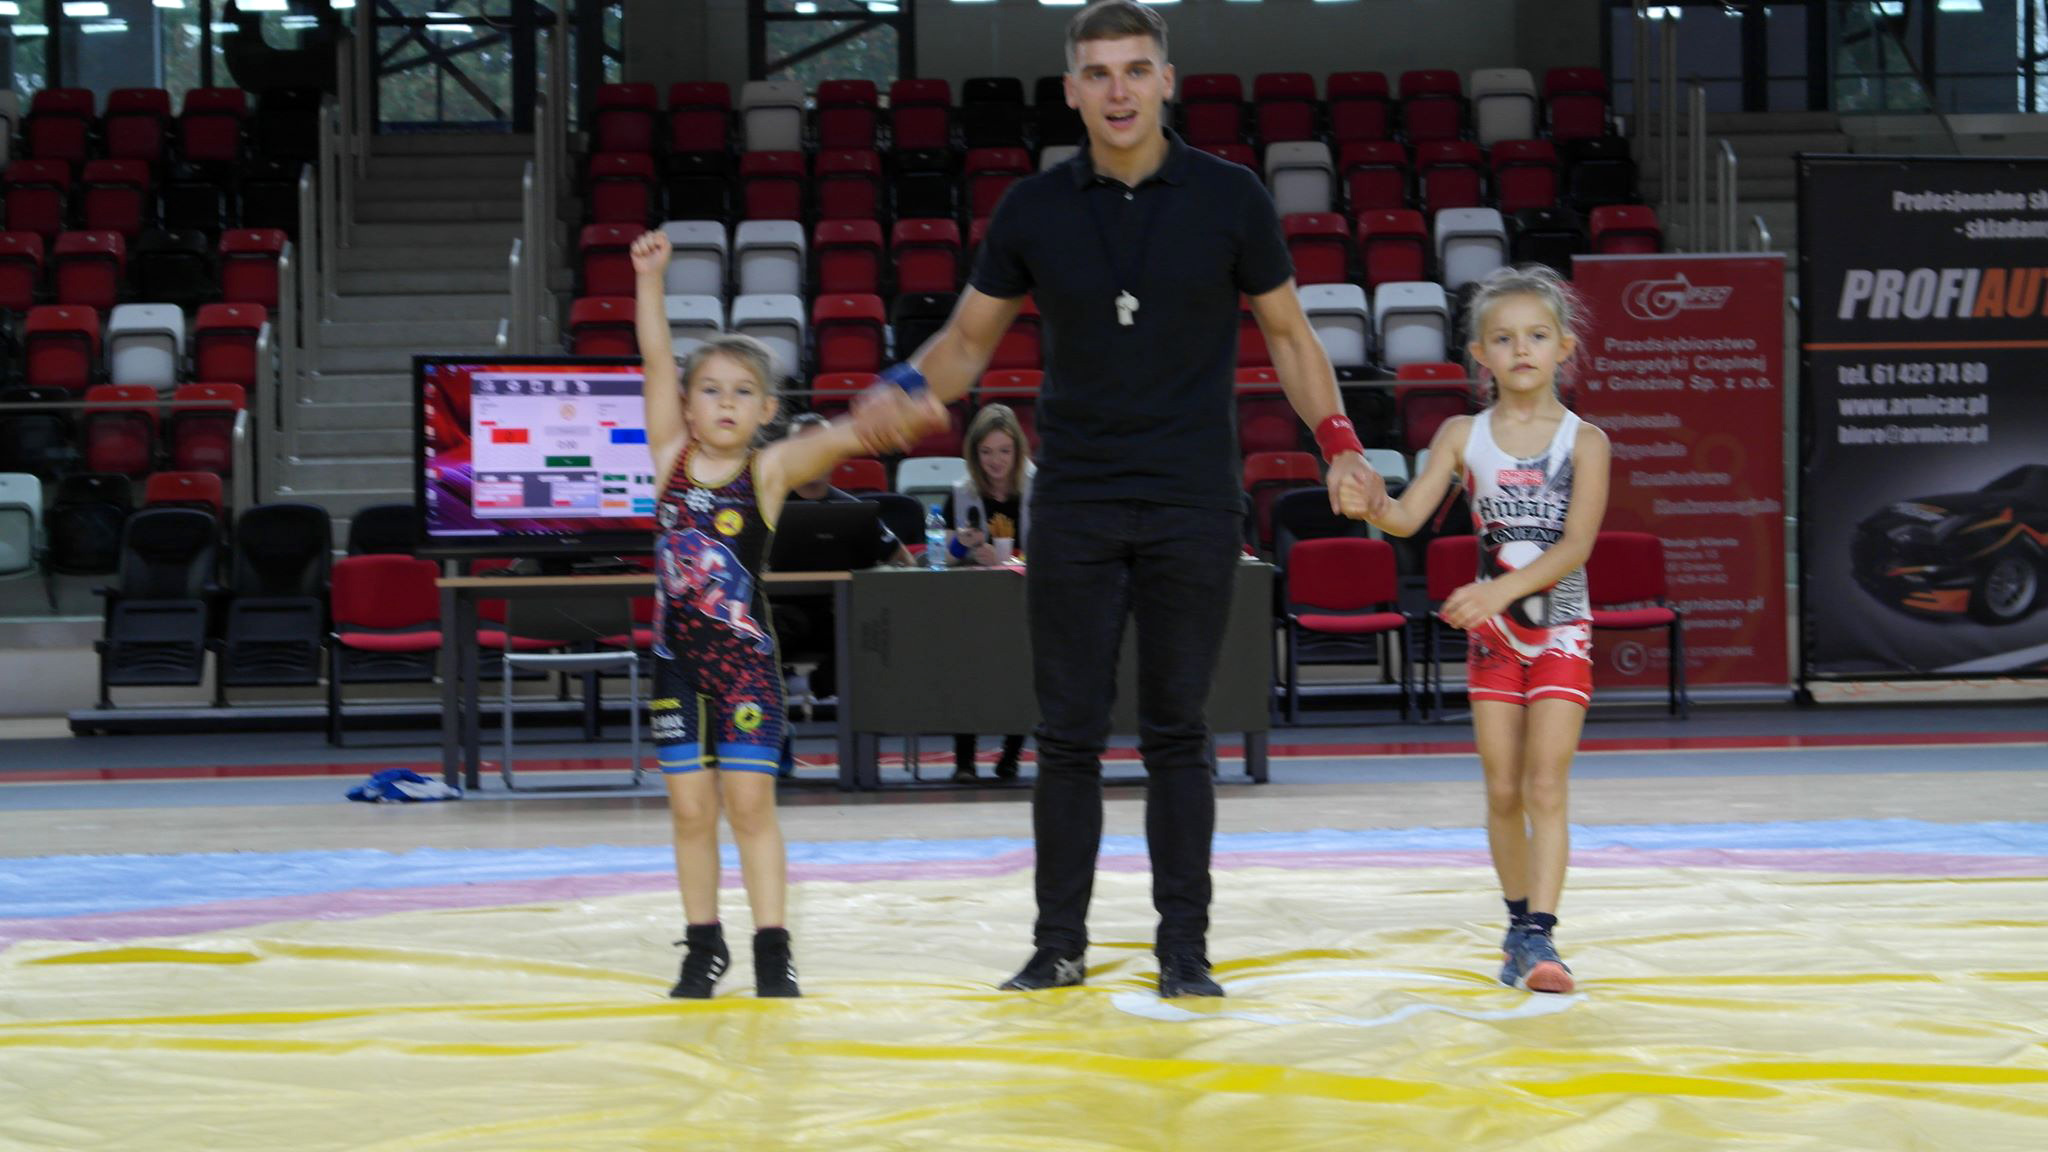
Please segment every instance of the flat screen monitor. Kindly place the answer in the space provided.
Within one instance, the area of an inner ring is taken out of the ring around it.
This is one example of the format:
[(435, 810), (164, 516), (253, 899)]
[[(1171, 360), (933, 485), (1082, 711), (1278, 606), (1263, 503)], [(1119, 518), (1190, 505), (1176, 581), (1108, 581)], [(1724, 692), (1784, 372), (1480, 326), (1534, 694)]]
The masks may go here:
[(655, 476), (647, 439), (640, 366), (638, 360), (474, 356), (416, 356), (414, 366), (416, 500), (422, 528), (421, 553), (429, 555), (606, 555), (650, 552), (655, 521)]

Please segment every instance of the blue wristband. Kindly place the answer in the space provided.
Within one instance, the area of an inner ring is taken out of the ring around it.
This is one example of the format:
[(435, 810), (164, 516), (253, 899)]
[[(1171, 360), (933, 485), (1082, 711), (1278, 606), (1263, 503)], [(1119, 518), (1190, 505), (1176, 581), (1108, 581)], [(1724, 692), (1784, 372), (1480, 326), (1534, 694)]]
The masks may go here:
[(896, 385), (907, 394), (915, 394), (925, 391), (928, 387), (928, 382), (922, 373), (907, 360), (890, 366), (880, 373), (880, 379)]

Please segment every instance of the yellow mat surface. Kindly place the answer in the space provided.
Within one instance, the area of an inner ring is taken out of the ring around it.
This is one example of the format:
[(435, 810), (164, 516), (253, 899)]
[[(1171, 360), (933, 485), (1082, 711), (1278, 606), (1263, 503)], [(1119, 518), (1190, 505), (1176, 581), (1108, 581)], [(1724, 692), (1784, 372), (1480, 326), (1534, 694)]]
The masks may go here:
[(808, 1000), (753, 1000), (742, 900), (726, 893), (736, 965), (712, 1003), (669, 1002), (678, 918), (674, 891), (656, 885), (521, 905), (427, 908), (107, 941), (20, 939), (0, 955), (0, 1149), (294, 1150), (935, 1149), (1073, 1152), (1149, 1149), (2013, 1149), (2048, 1149), (2048, 877), (1884, 875), (1671, 867), (1581, 869), (1574, 876), (1559, 940), (1583, 983), (1572, 997), (1534, 997), (1495, 984), (1498, 904), (1483, 867), (1292, 867), (1221, 870), (1212, 951), (1228, 1000), (1162, 1003), (1154, 996), (1146, 877), (1107, 871), (1098, 883), (1089, 987), (1024, 996), (992, 989), (1028, 952), (1029, 873), (795, 885), (792, 924)]

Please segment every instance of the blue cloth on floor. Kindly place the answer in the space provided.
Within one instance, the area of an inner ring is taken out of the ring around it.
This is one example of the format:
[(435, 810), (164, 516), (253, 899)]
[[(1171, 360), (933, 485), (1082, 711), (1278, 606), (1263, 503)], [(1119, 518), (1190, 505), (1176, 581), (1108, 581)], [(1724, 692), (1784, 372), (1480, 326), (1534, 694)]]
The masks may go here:
[(376, 773), (346, 793), (350, 800), (371, 803), (436, 801), (462, 798), (462, 791), (404, 768), (399, 768)]

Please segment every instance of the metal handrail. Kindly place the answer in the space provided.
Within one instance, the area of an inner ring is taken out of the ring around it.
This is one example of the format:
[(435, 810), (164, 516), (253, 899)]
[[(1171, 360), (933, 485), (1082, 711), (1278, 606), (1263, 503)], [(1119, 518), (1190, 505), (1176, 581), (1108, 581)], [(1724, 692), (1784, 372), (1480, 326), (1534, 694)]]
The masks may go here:
[(351, 65), (351, 37), (341, 36), (336, 43), (336, 84), (337, 134), (336, 151), (338, 163), (337, 184), (339, 198), (337, 247), (345, 249), (351, 247), (351, 229), (355, 206), (356, 165), (354, 161), (358, 127), (354, 122), (355, 101), (353, 95), (354, 71)]
[(527, 329), (533, 323), (522, 257), (522, 238), (513, 238), (508, 259), (508, 270), (511, 298), (511, 306), (506, 320), (501, 326), (499, 337), (500, 348), (522, 354), (532, 354), (533, 348), (526, 338)]
[(337, 295), (338, 267), (337, 247), (339, 227), (339, 149), (338, 145), (339, 119), (338, 102), (330, 96), (322, 101), (316, 177), (319, 181), (317, 203), (319, 222), (318, 237), (320, 257), (321, 316), (328, 315), (327, 303)]
[(256, 486), (252, 471), (255, 466), (253, 449), (251, 443), (251, 415), (245, 410), (236, 414), (231, 427), (231, 459), (232, 463), (231, 492), (231, 508), (244, 511), (256, 503), (254, 496)]
[[(304, 399), (304, 386), (320, 371), (320, 288), (317, 261), (318, 245), (310, 244), (301, 251), (297, 282), (297, 317), (300, 336), (299, 375), (292, 380), (289, 393), (278, 399), (279, 436), (271, 454), (281, 467), (296, 440), (301, 406)], [(318, 204), (313, 172), (310, 167), (302, 167), (299, 189), (299, 235), (303, 238), (313, 237), (317, 231)]]
[(1706, 135), (1706, 92), (1703, 85), (1695, 80), (1690, 89), (1688, 125), (1688, 184), (1687, 229), (1688, 247), (1695, 252), (1708, 250), (1706, 210), (1706, 171), (1708, 164), (1708, 151)]
[(1632, 98), (1632, 114), (1629, 129), (1637, 157), (1647, 156), (1649, 141), (1649, 87), (1648, 80), (1651, 70), (1651, 56), (1649, 6), (1646, 0), (1635, 0), (1633, 29), (1634, 43)]
[(1771, 231), (1762, 214), (1754, 214), (1750, 222), (1751, 242), (1751, 250), (1757, 252), (1769, 252), (1774, 250)]
[(1662, 61), (1660, 81), (1660, 146), (1660, 216), (1668, 230), (1676, 209), (1678, 154), (1677, 140), (1678, 106), (1676, 78), (1677, 70), (1677, 21), (1667, 18), (1662, 21)]
[(1739, 160), (1731, 143), (1724, 138), (1718, 141), (1719, 161), (1716, 170), (1717, 225), (1716, 232), (1716, 251), (1736, 251), (1740, 242), (1738, 232), (1739, 204)]
[(354, 150), (356, 173), (359, 179), (367, 180), (369, 175), (370, 143), (374, 133), (372, 102), (374, 79), (372, 63), (376, 41), (374, 30), (374, 4), (360, 3), (356, 6), (350, 58), (354, 81), (352, 92), (355, 103), (353, 118), (356, 135)]
[(285, 423), (287, 413), (295, 413), (297, 398), (301, 392), (304, 361), (298, 288), (295, 278), (297, 266), (295, 249), (288, 241), (281, 253), (278, 268), (279, 297), (278, 328), (279, 372), (269, 396), (264, 396), (261, 388), (254, 399), (267, 450), (263, 492), (273, 491), (283, 474), (281, 467), (289, 436)]

